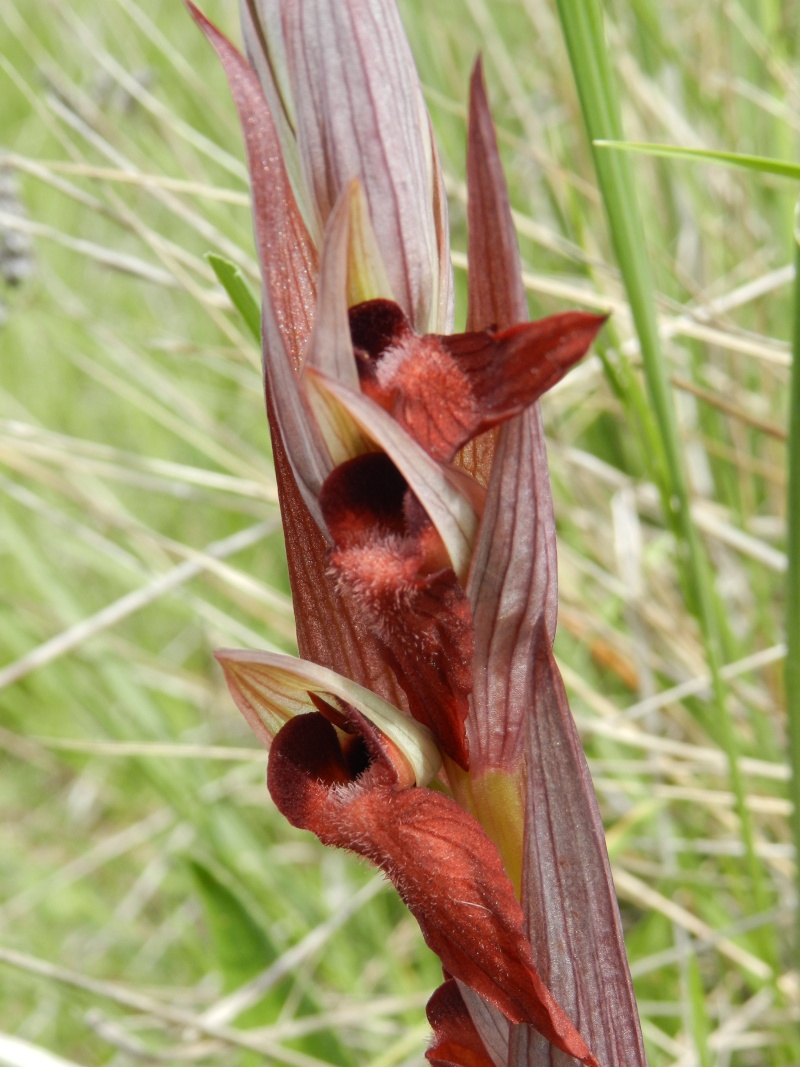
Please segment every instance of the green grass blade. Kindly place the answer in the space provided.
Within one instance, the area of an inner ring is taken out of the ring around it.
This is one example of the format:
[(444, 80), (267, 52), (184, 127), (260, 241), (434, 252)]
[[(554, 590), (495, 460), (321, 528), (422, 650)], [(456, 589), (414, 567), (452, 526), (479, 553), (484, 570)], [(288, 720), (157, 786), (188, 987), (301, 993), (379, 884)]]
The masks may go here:
[(768, 157), (726, 151), (667, 145), (663, 144), (598, 139), (593, 142), (595, 148), (642, 154), (657, 157), (685, 159), (751, 170), (794, 180), (800, 180), (800, 164)]
[(720, 623), (709, 564), (691, 516), (690, 499), (674, 405), (657, 323), (654, 286), (630, 161), (627, 153), (602, 151), (595, 141), (624, 141), (616, 83), (604, 32), (603, 9), (600, 0), (558, 0), (558, 11), (592, 151), (615, 254), (620, 267), (640, 345), (647, 389), (659, 428), (668, 482), (660, 487), (665, 511), (683, 547), (687, 583), (694, 600), (694, 608), (702, 631), (712, 683), (717, 736), (728, 757), (729, 773), (753, 890), (753, 904), (759, 912), (768, 908), (761, 864), (756, 855), (752, 817), (747, 807), (745, 787), (739, 763), (739, 747), (720, 672), (723, 658)]
[[(787, 546), (788, 562), (787, 615), (786, 619), (787, 653), (785, 676), (789, 742), (790, 778), (790, 798), (793, 803), (792, 826), (796, 857), (796, 877), (800, 894), (800, 216), (795, 225), (795, 276), (793, 298), (793, 355), (790, 388), (789, 438), (788, 453)], [(800, 907), (797, 916), (797, 956), (800, 957)]]
[(261, 340), (261, 314), (259, 305), (239, 267), (224, 257), (214, 252), (207, 252), (205, 257), (235, 307), (239, 312), (252, 335), (260, 346)]

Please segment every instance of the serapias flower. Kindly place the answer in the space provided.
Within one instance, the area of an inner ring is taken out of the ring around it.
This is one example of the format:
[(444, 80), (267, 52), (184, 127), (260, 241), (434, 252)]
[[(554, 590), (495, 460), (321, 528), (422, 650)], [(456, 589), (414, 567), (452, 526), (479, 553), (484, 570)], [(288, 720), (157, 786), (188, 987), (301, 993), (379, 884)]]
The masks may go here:
[(444, 966), (446, 981), (428, 1005), (436, 1037), (429, 1060), (466, 1067), (547, 1062), (555, 1048), (588, 1064), (642, 1064), (644, 1057), (596, 800), (551, 650), (556, 620), (555, 534), (538, 400), (588, 349), (604, 319), (574, 311), (529, 324), (515, 237), (480, 68), (473, 76), (468, 146), (469, 298), (466, 333), (454, 334), (446, 200), (427, 112), (393, 0), (246, 0), (241, 11), (250, 63), (194, 8), (193, 13), (222, 60), (242, 122), (251, 173), (256, 236), (262, 271), (265, 387), (302, 660), (254, 652), (218, 653), (233, 698), (269, 750), (268, 787), (288, 821), (373, 862), (393, 881)]

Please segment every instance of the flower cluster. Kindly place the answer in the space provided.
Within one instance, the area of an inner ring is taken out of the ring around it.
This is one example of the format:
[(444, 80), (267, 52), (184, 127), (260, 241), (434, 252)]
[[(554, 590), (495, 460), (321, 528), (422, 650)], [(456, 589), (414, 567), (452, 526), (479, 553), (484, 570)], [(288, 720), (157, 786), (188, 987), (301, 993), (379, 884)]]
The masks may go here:
[(479, 1067), (550, 1062), (565, 1054), (590, 1065), (643, 1064), (644, 1057), (596, 800), (551, 650), (556, 621), (555, 533), (538, 399), (586, 353), (604, 319), (575, 311), (528, 323), (517, 246), (480, 65), (472, 78), (468, 144), (469, 302), (466, 333), (455, 333), (446, 199), (430, 123), (394, 0), (242, 0), (246, 59), (194, 8), (192, 13), (222, 60), (245, 133), (263, 285), (262, 324), (266, 396), (302, 659), (241, 650), (217, 653), (234, 700), (269, 751), (268, 790), (289, 822), (375, 863), (391, 879), (443, 966), (446, 980), (430, 1001), (431, 1063)]

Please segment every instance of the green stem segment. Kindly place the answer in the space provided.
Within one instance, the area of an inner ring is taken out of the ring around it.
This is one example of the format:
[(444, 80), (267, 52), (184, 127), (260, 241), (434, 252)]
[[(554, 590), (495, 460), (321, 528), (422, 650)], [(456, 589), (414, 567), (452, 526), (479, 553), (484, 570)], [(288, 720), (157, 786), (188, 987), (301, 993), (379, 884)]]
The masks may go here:
[(768, 905), (761, 866), (755, 851), (753, 825), (740, 768), (737, 734), (727, 706), (725, 690), (720, 671), (723, 662), (722, 637), (709, 563), (691, 516), (690, 498), (676, 416), (658, 329), (653, 284), (629, 155), (596, 148), (594, 141), (624, 140), (614, 74), (605, 40), (602, 0), (558, 0), (558, 10), (588, 134), (592, 142), (594, 162), (609, 224), (614, 250), (620, 267), (640, 345), (647, 390), (656, 419), (662, 452), (664, 480), (660, 487), (666, 517), (677, 539), (684, 575), (701, 628), (712, 681), (713, 699), (718, 740), (725, 750), (757, 911), (765, 911)]
[[(792, 827), (796, 859), (797, 895), (800, 900), (800, 203), (795, 224), (795, 276), (793, 294), (793, 316), (792, 363), (790, 391), (788, 466), (787, 534), (788, 572), (786, 633), (787, 637), (787, 653), (785, 677), (788, 726), (790, 773), (790, 798), (793, 804)], [(797, 911), (796, 950), (796, 966), (800, 967), (800, 906)]]

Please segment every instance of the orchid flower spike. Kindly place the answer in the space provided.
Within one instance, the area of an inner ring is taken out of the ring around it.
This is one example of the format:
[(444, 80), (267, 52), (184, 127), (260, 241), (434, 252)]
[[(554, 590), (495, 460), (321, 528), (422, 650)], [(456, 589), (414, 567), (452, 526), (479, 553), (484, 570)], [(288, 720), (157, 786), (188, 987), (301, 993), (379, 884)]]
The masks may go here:
[(269, 753), (268, 789), (289, 822), (373, 862), (393, 881), (443, 966), (446, 980), (430, 1001), (431, 1063), (471, 1067), (556, 1063), (567, 1055), (590, 1065), (642, 1067), (644, 1053), (597, 803), (552, 650), (556, 621), (555, 529), (538, 401), (587, 351), (605, 319), (575, 311), (529, 323), (515, 235), (480, 63), (472, 76), (468, 140), (469, 301), (466, 332), (455, 334), (446, 198), (430, 122), (394, 0), (242, 0), (246, 60), (191, 3), (191, 12), (221, 59), (241, 121), (251, 177), (254, 223), (263, 281), (262, 329), (265, 389), (302, 660), (256, 652), (222, 651), (217, 654), (235, 702)]

